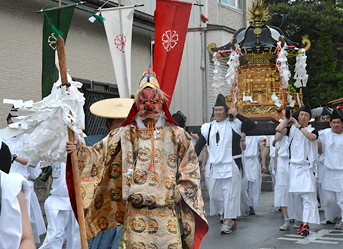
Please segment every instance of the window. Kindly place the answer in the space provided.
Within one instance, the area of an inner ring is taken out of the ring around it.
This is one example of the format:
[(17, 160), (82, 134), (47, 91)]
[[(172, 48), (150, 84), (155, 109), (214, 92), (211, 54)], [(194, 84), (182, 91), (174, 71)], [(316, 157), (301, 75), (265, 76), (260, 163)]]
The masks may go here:
[(219, 0), (220, 3), (229, 5), (230, 6), (240, 9), (243, 9), (243, 0)]

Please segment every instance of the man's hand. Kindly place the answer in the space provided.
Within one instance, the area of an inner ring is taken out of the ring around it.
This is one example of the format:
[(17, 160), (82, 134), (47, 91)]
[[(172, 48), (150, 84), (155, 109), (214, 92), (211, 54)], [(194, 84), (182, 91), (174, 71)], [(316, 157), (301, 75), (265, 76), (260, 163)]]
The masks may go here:
[(292, 116), (290, 120), (293, 121), (295, 127), (298, 128), (300, 127), (300, 125), (297, 120), (293, 117)]
[(74, 152), (77, 148), (78, 146), (79, 148), (79, 142), (80, 141), (76, 140), (73, 142), (68, 141), (66, 144), (66, 149), (68, 154), (70, 154)]
[(191, 132), (191, 134), (190, 134), (193, 139), (194, 139), (197, 143), (199, 139), (199, 135), (196, 133)]
[(238, 113), (236, 108), (234, 107), (230, 107), (229, 112), (228, 110), (228, 114), (232, 114), (235, 118), (236, 117)]
[(262, 169), (262, 173), (265, 173), (266, 172), (266, 168), (263, 164)]

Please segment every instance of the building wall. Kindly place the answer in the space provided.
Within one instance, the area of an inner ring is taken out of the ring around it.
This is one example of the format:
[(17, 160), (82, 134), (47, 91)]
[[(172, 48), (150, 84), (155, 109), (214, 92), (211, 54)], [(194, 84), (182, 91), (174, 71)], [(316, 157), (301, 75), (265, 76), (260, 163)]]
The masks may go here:
[[(244, 8), (242, 9), (235, 8), (223, 3), (221, 3), (217, 0), (208, 0), (208, 13), (209, 23), (213, 24), (222, 25), (238, 30), (240, 28), (244, 27), (245, 18), (244, 15)], [(248, 1), (250, 0), (243, 0), (243, 2)]]
[[(221, 3), (217, 0), (208, 0), (208, 11), (209, 23), (218, 25), (222, 25), (237, 31), (239, 29), (247, 26), (245, 14), (248, 2), (250, 4), (251, 0), (243, 0), (242, 9), (235, 8), (223, 3)], [(207, 102), (206, 115), (206, 122), (209, 122), (212, 113), (212, 109), (215, 103), (216, 98), (214, 89), (212, 88), (214, 72), (213, 74), (214, 66), (212, 59), (212, 55), (208, 52), (207, 48), (210, 43), (215, 43), (218, 48), (230, 42), (234, 34), (235, 33), (219, 29), (218, 30), (208, 31), (206, 33), (206, 66), (207, 98)], [(226, 75), (228, 67), (225, 60), (220, 60), (220, 67), (222, 72), (221, 76), (224, 83), (225, 88), (222, 94), (226, 95), (230, 94), (230, 90), (226, 83), (225, 75)]]
[[(41, 9), (47, 2), (42, 0), (1, 0), (0, 3), (0, 49), (0, 129), (5, 127), (5, 119), (11, 107), (10, 105), (2, 104), (3, 98), (39, 101), (41, 97), (42, 40), (43, 14), (37, 14), (36, 11)], [(66, 44), (67, 63), (69, 74), (73, 77), (114, 84), (116, 83), (114, 71), (109, 49), (105, 33), (104, 27), (97, 22), (93, 23), (88, 21), (89, 13), (76, 9), (71, 23)], [(141, 76), (151, 62), (151, 32), (147, 32), (135, 27), (133, 31), (132, 48), (132, 92), (134, 93), (138, 87), (138, 83)], [(58, 6), (52, 1), (48, 8)]]

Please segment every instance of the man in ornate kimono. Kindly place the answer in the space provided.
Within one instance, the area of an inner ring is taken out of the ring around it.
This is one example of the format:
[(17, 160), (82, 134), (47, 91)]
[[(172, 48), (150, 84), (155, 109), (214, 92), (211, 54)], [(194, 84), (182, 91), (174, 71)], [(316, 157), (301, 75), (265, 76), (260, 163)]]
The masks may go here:
[[(153, 71), (149, 68), (144, 74), (135, 97), (135, 102), (128, 116), (121, 128), (111, 131), (108, 136), (92, 147), (87, 147), (82, 143), (78, 150), (79, 163), (83, 201), (88, 239), (95, 236), (98, 232), (124, 224), (120, 248), (198, 248), (208, 230), (208, 226), (203, 209), (203, 202), (200, 186), (200, 174), (197, 156), (191, 142), (191, 137), (184, 129), (177, 127), (171, 117), (162, 92)], [(67, 150), (69, 154), (76, 149), (77, 141), (73, 143), (67, 142)]]

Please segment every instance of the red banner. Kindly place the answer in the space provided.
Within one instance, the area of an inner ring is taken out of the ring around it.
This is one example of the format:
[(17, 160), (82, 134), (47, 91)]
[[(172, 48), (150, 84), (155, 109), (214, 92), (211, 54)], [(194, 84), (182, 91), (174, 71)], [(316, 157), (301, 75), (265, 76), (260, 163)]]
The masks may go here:
[(153, 67), (155, 73), (161, 89), (168, 97), (167, 104), (170, 105), (176, 82), (182, 57), (184, 45), (187, 33), (189, 19), (192, 3), (174, 0), (156, 0), (156, 9), (154, 19), (156, 24), (155, 27), (155, 43)]

